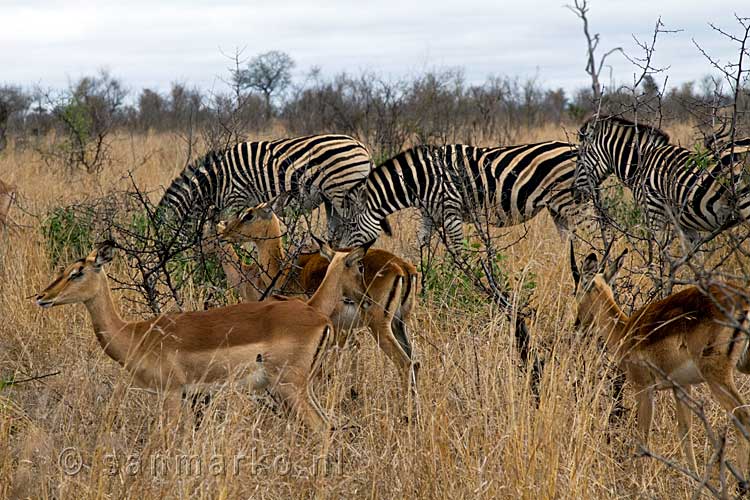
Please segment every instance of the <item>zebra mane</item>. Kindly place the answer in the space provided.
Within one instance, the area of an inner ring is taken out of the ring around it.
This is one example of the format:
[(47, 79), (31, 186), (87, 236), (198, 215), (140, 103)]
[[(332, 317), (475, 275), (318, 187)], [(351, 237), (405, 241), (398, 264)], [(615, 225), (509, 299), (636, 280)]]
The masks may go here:
[(649, 135), (659, 143), (668, 144), (670, 141), (670, 135), (659, 128), (641, 123), (636, 124), (635, 122), (617, 115), (595, 115), (585, 120), (579, 130), (583, 132), (591, 125), (601, 122), (608, 122), (617, 126), (637, 128), (638, 136)]
[(223, 152), (215, 150), (211, 150), (191, 163), (170, 183), (158, 204), (156, 209), (162, 211), (170, 209), (176, 210), (181, 218), (189, 211), (191, 205), (201, 197), (203, 193), (196, 191), (192, 181), (196, 177), (196, 173), (202, 170), (207, 170), (214, 164), (221, 161)]
[(196, 172), (209, 167), (215, 163), (221, 161), (222, 156), (225, 151), (211, 150), (205, 154), (192, 162), (187, 166), (181, 174), (180, 177), (184, 177), (186, 180), (194, 178)]

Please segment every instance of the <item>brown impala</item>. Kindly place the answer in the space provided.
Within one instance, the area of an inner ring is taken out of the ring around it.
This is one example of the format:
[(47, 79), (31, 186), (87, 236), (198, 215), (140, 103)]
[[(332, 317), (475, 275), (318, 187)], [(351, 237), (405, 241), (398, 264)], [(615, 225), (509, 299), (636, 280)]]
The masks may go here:
[[(122, 319), (111, 296), (107, 277), (102, 267), (113, 259), (114, 245), (108, 242), (101, 245), (86, 257), (67, 266), (36, 298), (37, 304), (43, 307), (83, 302), (91, 317), (95, 334), (105, 352), (131, 374), (136, 385), (165, 393), (170, 407), (179, 404), (182, 393), (197, 384), (207, 384), (238, 376), (256, 390), (267, 387), (276, 392), (310, 427), (321, 430), (328, 429), (327, 420), (312, 391), (311, 378), (318, 369), (333, 336), (332, 326), (328, 318), (303, 301), (278, 297), (274, 301), (240, 304), (203, 311), (168, 314), (142, 321), (126, 321)], [(325, 253), (331, 260), (329, 270), (316, 294), (322, 300), (333, 294), (335, 300), (342, 300), (341, 296), (360, 301), (365, 290), (359, 264), (366, 250), (358, 247), (350, 252), (335, 252), (325, 245)]]

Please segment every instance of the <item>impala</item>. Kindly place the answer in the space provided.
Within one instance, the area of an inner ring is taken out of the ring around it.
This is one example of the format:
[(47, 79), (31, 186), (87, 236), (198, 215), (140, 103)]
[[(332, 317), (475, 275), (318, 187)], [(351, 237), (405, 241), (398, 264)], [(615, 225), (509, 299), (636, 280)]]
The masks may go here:
[(252, 302), (261, 300), (263, 289), (259, 266), (245, 264), (236, 252), (232, 244), (222, 241), (210, 234), (208, 223), (203, 236), (203, 250), (206, 254), (215, 256), (219, 262), (225, 275), (228, 289), (236, 292), (243, 300)]
[(16, 187), (0, 180), (0, 229), (9, 223), (9, 218), (8, 214), (16, 192)]
[(692, 385), (707, 383), (713, 396), (725, 410), (735, 415), (741, 425), (750, 431), (750, 414), (736, 388), (733, 378), (735, 368), (744, 373), (750, 373), (750, 361), (747, 350), (748, 303), (739, 290), (727, 284), (710, 285), (705, 291), (693, 286), (641, 308), (628, 317), (615, 302), (611, 287), (626, 255), (626, 249), (606, 271), (602, 272), (595, 254), (590, 254), (585, 260), (579, 273), (571, 245), (571, 268), (576, 287), (577, 316), (576, 327), (594, 331), (602, 337), (635, 391), (638, 405), (637, 418), (642, 446), (648, 446), (656, 390), (671, 389), (675, 398), (679, 437), (689, 466), (697, 472), (690, 433), (691, 413), (682, 396), (682, 391), (689, 395)]
[(236, 243), (253, 242), (258, 250), (259, 287), (262, 291), (276, 283), (286, 283), (285, 291), (289, 293), (299, 292), (314, 296), (309, 302), (331, 318), (337, 332), (347, 332), (356, 327), (367, 327), (380, 347), (399, 369), (409, 388), (416, 391), (416, 380), (420, 364), (413, 361), (413, 352), (405, 323), (410, 319), (415, 300), (417, 270), (413, 265), (387, 251), (380, 249), (370, 249), (362, 260), (366, 294), (365, 304), (348, 301), (327, 304), (324, 309), (316, 305), (315, 293), (320, 287), (329, 264), (323, 253), (302, 255), (294, 266), (286, 265), (287, 259), (282, 245), (280, 224), (271, 206), (266, 203), (244, 210), (228, 221), (219, 223), (219, 234), (225, 240)]
[[(122, 319), (112, 298), (103, 265), (113, 260), (114, 245), (106, 241), (84, 258), (69, 265), (36, 297), (37, 304), (43, 307), (83, 302), (90, 314), (96, 336), (105, 353), (127, 370), (137, 386), (165, 393), (168, 406), (173, 407), (179, 403), (179, 397), (194, 386), (222, 381), (235, 377), (255, 390), (269, 388), (279, 395), (311, 428), (323, 430), (328, 428), (327, 420), (312, 390), (311, 378), (318, 370), (332, 338), (332, 325), (328, 318), (303, 301), (278, 297), (274, 301), (240, 304), (203, 311), (168, 314), (142, 321), (126, 321)], [(339, 294), (354, 300), (361, 300), (364, 289), (359, 263), (367, 250), (358, 247), (350, 252), (334, 252), (325, 244), (323, 250), (331, 260), (329, 270), (314, 298), (318, 300), (340, 300)]]

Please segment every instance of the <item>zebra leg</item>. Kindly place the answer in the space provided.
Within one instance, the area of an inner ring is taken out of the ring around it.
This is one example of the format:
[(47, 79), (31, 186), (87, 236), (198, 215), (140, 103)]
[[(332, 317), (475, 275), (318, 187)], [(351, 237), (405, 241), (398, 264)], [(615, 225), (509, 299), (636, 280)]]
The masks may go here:
[(426, 212), (422, 211), (422, 222), (419, 234), (420, 249), (425, 247), (429, 247), (431, 239), (432, 232), (434, 227), (434, 221), (432, 216)]
[(421, 279), (420, 295), (424, 298), (428, 289), (426, 280), (428, 276), (427, 270), (431, 269), (432, 255), (430, 244), (433, 222), (430, 215), (423, 211), (422, 212), (422, 222), (419, 235), (419, 248), (420, 256), (419, 265), (422, 272), (420, 273)]
[(463, 222), (460, 216), (456, 214), (446, 215), (443, 227), (445, 231), (446, 242), (450, 250), (454, 252), (460, 252), (463, 247)]
[(462, 248), (463, 236), (463, 223), (458, 213), (453, 210), (447, 210), (443, 213), (429, 213), (423, 210), (422, 228), (420, 234), (421, 246), (429, 246), (431, 233), (437, 226), (442, 232), (440, 235), (444, 240), (449, 250), (454, 253), (460, 252)]

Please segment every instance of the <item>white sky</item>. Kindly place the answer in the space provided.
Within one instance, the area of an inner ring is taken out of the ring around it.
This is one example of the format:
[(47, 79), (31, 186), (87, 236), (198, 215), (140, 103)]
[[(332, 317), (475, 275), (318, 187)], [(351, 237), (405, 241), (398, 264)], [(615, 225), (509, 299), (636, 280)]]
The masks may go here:
[[(312, 66), (319, 66), (326, 77), (344, 70), (354, 73), (369, 69), (391, 78), (418, 74), (428, 69), (462, 67), (467, 81), (479, 83), (489, 75), (537, 77), (542, 85), (572, 90), (589, 84), (584, 68), (585, 47), (580, 20), (563, 7), (565, 0), (460, 1), (426, 0), (343, 1), (265, 0), (100, 1), (0, 0), (0, 83), (60, 87), (70, 80), (106, 67), (135, 91), (147, 87), (165, 91), (174, 80), (206, 89), (222, 89), (229, 62), (224, 55), (244, 46), (247, 57), (273, 49), (287, 51), (296, 61), (295, 76), (300, 81)], [(590, 0), (592, 30), (601, 34), (600, 52), (619, 45), (633, 55), (640, 55), (631, 35), (648, 40), (659, 15), (668, 28), (684, 29), (682, 33), (662, 35), (657, 45), (656, 65), (669, 66), (670, 84), (698, 80), (712, 69), (693, 44), (692, 37), (722, 63), (736, 58), (737, 48), (707, 27), (710, 21), (737, 34), (739, 27), (733, 15), (750, 16), (749, 0)], [(610, 58), (618, 84), (632, 81), (634, 68), (617, 54)]]

